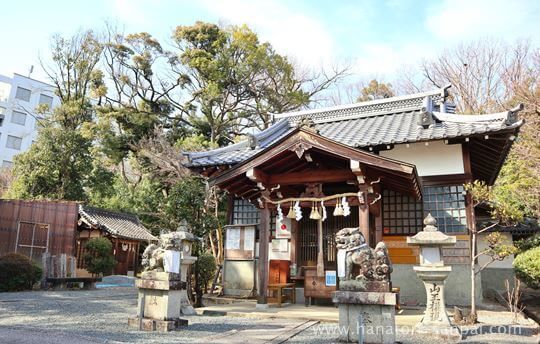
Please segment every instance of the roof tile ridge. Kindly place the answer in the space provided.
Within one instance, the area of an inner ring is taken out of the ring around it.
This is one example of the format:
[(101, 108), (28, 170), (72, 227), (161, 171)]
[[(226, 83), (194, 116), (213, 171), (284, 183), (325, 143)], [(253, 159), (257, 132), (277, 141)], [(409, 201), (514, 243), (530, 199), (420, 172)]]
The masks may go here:
[(274, 117), (279, 119), (284, 118), (299, 117), (306, 116), (335, 111), (346, 110), (357, 108), (387, 104), (397, 103), (413, 99), (424, 98), (428, 96), (442, 95), (446, 88), (442, 89), (439, 89), (418, 93), (374, 100), (334, 106), (290, 112), (279, 114), (275, 114)]
[[(231, 145), (230, 145), (213, 149), (212, 150), (197, 152), (186, 152), (182, 154), (188, 155), (192, 158), (200, 158), (222, 153), (238, 150), (242, 148), (248, 148), (247, 140), (243, 140), (239, 142)], [(262, 131), (258, 133), (254, 134), (259, 140), (265, 139), (276, 132), (283, 127), (289, 127), (289, 124), (287, 120), (279, 120), (279, 121), (270, 126)]]

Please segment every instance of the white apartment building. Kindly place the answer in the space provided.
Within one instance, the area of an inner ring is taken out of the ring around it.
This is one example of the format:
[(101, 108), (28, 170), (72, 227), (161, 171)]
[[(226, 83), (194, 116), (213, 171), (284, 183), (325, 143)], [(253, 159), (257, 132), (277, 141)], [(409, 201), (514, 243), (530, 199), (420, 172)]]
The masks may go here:
[(14, 74), (12, 78), (0, 74), (0, 168), (8, 168), (12, 165), (14, 156), (29, 149), (37, 135), (39, 116), (36, 112), (36, 108), (41, 104), (47, 104), (51, 110), (60, 104), (60, 100), (54, 93), (54, 89), (52, 85), (18, 74)]

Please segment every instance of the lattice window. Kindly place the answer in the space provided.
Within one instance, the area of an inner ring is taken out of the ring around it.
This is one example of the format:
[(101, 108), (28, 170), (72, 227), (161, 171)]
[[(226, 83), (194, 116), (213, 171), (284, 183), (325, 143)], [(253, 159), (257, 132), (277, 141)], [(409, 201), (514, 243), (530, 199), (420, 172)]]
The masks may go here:
[(41, 260), (42, 254), (48, 251), (49, 243), (49, 231), (50, 227), (49, 224), (31, 222), (23, 221), (19, 221), (17, 230), (17, 234), (15, 252), (23, 254), (35, 260)]
[(233, 225), (242, 224), (255, 224), (259, 223), (259, 210), (252, 204), (249, 201), (241, 199), (235, 199), (233, 205), (233, 210), (232, 223)]
[(464, 189), (462, 185), (454, 185), (450, 186), (443, 186), (425, 187), (423, 192), (424, 198), (424, 214), (431, 213), (437, 220), (437, 225), (440, 231), (449, 233), (462, 232), (467, 232), (467, 222)]
[(415, 234), (422, 229), (423, 211), (422, 202), (415, 199), (407, 195), (403, 195), (397, 192), (389, 190), (383, 190), (383, 230), (385, 235), (406, 235)]

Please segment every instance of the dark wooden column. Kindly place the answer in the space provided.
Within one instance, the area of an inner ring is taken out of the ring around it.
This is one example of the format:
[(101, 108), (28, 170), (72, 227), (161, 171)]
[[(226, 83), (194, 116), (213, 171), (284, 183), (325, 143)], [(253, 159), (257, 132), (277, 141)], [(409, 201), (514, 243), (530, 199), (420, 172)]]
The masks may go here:
[(360, 230), (365, 239), (367, 244), (370, 245), (371, 240), (370, 239), (369, 205), (368, 194), (368, 187), (365, 175), (361, 165), (359, 161), (355, 160), (350, 160), (350, 168), (353, 173), (357, 179), (359, 191), (363, 194), (358, 208), (359, 210), (359, 224)]
[[(379, 242), (383, 241), (383, 221), (382, 202), (382, 198), (375, 203), (376, 211), (374, 211), (375, 215), (375, 245)], [(374, 192), (377, 194), (382, 195), (382, 191), (380, 185), (381, 184), (378, 184), (374, 185)]]
[[(468, 143), (464, 143), (462, 146), (462, 153), (464, 168), (465, 175), (468, 176), (464, 183), (469, 183), (473, 181), (472, 176), (472, 172), (470, 158), (470, 153)], [(475, 214), (472, 199), (470, 193), (467, 193), (466, 200), (467, 225), (469, 229), (475, 228), (476, 224)]]
[(371, 246), (370, 230), (369, 215), (370, 217), (369, 210), (369, 204), (367, 200), (367, 193), (363, 192), (364, 198), (363, 196), (364, 200), (359, 206), (359, 224), (360, 230), (365, 239), (367, 244)]
[(260, 211), (259, 238), (259, 248), (258, 271), (259, 275), (258, 296), (257, 304), (267, 304), (268, 273), (269, 255), (268, 256), (270, 228), (270, 211), (266, 202), (265, 202), (263, 207)]

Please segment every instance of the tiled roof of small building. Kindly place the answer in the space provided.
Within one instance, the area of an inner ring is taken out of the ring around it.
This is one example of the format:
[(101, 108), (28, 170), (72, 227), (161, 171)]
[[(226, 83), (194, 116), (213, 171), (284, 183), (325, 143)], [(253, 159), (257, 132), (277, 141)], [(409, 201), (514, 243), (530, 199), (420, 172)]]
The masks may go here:
[(480, 217), (482, 218), (477, 219), (477, 227), (480, 231), (482, 228), (486, 228), (493, 225), (493, 227), (489, 228), (486, 232), (507, 232), (513, 234), (519, 235), (532, 234), (540, 233), (540, 228), (539, 224), (538, 219), (527, 217), (523, 218), (521, 222), (514, 225), (510, 225), (506, 226), (497, 224), (495, 224), (493, 220), (485, 217)]
[(84, 220), (90, 224), (108, 232), (113, 236), (137, 240), (144, 240), (148, 241), (157, 240), (157, 238), (150, 233), (141, 223), (136, 215), (131, 214), (114, 212), (98, 208), (91, 207), (83, 205), (79, 205), (79, 214)]
[[(252, 147), (247, 141), (221, 148), (204, 152), (187, 153), (189, 167), (201, 167), (221, 165), (232, 165), (246, 160), (260, 152), (288, 134), (303, 121), (308, 119), (320, 135), (355, 148), (367, 148), (375, 146), (457, 138), (480, 134), (488, 134), (518, 128), (523, 122), (515, 120), (514, 111), (510, 111), (488, 115), (459, 115), (454, 113), (455, 106), (446, 101), (447, 87), (434, 91), (340, 106), (294, 112), (275, 115), (276, 123), (267, 129), (255, 135), (256, 146)], [(433, 117), (433, 123), (425, 128), (419, 125), (421, 116), (427, 112)], [(425, 108), (425, 99), (430, 99), (433, 105), (431, 112)]]

